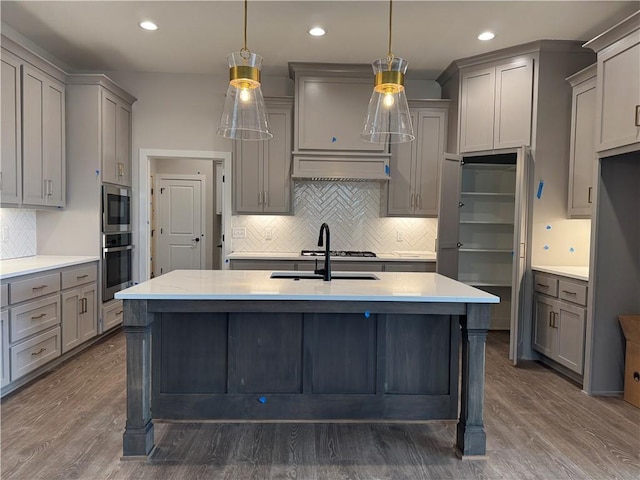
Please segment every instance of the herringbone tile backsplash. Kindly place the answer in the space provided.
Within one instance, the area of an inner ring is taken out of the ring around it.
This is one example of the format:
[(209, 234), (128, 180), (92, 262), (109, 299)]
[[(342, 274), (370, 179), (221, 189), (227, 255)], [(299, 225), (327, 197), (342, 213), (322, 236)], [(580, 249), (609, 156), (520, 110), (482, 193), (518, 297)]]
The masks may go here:
[[(294, 216), (233, 216), (232, 227), (246, 228), (246, 239), (232, 239), (232, 251), (283, 252), (294, 252), (304, 249), (316, 249), (320, 225), (324, 222), (329, 224), (331, 232), (331, 248), (335, 250), (370, 250), (379, 253), (397, 251), (434, 251), (437, 228), (437, 219), (380, 217), (381, 184), (375, 182), (296, 182), (294, 190)], [(272, 240), (265, 240), (266, 231), (271, 228)], [(397, 241), (398, 230), (402, 236), (402, 241)]]
[(35, 210), (26, 210), (7, 208), (2, 208), (0, 211), (0, 260), (30, 256), (36, 255), (37, 240), (36, 231), (36, 214)]

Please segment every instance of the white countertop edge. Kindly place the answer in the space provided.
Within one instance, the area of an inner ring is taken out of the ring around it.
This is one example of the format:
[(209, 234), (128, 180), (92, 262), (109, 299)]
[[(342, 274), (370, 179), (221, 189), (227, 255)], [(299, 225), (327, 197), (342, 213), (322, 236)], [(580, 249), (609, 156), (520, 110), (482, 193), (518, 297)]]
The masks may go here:
[(589, 281), (589, 266), (548, 266), (532, 265), (531, 269), (534, 271), (558, 275), (583, 281)]
[(42, 272), (101, 260), (99, 256), (65, 256), (43, 255), (35, 255), (37, 256), (24, 257), (4, 260), (0, 260), (0, 279), (3, 280), (29, 274)]
[(436, 296), (424, 297), (409, 295), (385, 296), (380, 295), (374, 296), (341, 295), (331, 294), (303, 294), (299, 295), (283, 294), (187, 294), (179, 293), (173, 294), (167, 293), (163, 294), (143, 293), (138, 294), (119, 292), (115, 294), (115, 299), (130, 300), (238, 300), (243, 301), (247, 300), (286, 301), (292, 300), (309, 301), (346, 301), (369, 302), (397, 302), (420, 303), (486, 303), (491, 304), (500, 302), (499, 297), (448, 297)]
[[(303, 260), (310, 261), (317, 259), (320, 261), (325, 258), (322, 256), (303, 256), (298, 253), (292, 252), (232, 252), (225, 257), (229, 260), (267, 260), (276, 261), (280, 260), (301, 261)], [(349, 257), (331, 256), (331, 261), (380, 262), (436, 262), (436, 253), (431, 254), (401, 255), (390, 253), (380, 253), (375, 257)]]

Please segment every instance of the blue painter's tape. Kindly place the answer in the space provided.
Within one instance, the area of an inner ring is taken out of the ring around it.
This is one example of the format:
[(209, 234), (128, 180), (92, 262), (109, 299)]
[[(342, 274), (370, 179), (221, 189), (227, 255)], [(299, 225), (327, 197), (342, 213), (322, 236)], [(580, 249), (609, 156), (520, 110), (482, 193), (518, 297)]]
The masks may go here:
[(332, 138), (331, 142), (334, 143), (338, 140), (337, 139), (336, 137), (332, 137)]
[(574, 253), (575, 251), (574, 247), (570, 247), (569, 250), (571, 253)]
[(540, 199), (542, 195), (544, 185), (544, 181), (541, 180), (539, 183), (536, 195), (537, 198)]
[(227, 259), (226, 258), (225, 263), (229, 263), (229, 259)]
[(552, 228), (552, 226), (551, 225), (547, 225), (546, 228), (547, 230), (551, 230)]
[(97, 176), (98, 175), (100, 174), (100, 170), (97, 170), (95, 171)]
[(548, 250), (551, 248), (547, 245), (546, 244), (543, 248), (545, 249), (543, 250)]
[(365, 318), (369, 318), (370, 317), (370, 313), (369, 311), (365, 311), (364, 314)]
[(267, 401), (266, 397), (263, 396), (259, 398), (258, 401), (263, 404), (267, 403)]
[(389, 165), (385, 165), (385, 173), (388, 177), (390, 174), (390, 169)]

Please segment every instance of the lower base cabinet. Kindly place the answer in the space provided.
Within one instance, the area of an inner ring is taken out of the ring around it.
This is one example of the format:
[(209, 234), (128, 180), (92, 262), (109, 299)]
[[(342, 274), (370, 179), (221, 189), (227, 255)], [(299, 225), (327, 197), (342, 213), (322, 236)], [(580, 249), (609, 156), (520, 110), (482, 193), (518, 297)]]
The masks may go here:
[[(366, 261), (348, 261), (340, 260), (335, 262), (332, 257), (331, 266), (332, 271), (395, 272), (436, 272), (436, 262), (430, 261), (408, 261), (404, 262)], [(235, 270), (261, 270), (284, 271), (312, 271), (316, 269), (316, 264), (315, 260), (301, 260), (295, 261), (262, 260), (230, 259), (230, 269)], [(317, 257), (317, 268), (324, 268), (324, 257)]]
[[(534, 298), (534, 311), (533, 348), (537, 351), (558, 364), (582, 376), (584, 365), (585, 328), (586, 318), (586, 283), (577, 281), (570, 281), (536, 273), (535, 277), (536, 291)], [(567, 296), (571, 301), (566, 300)]]
[(35, 336), (10, 348), (11, 364), (11, 379), (13, 381), (23, 376), (39, 367), (60, 356), (61, 333), (60, 326)]
[(104, 332), (110, 329), (122, 324), (123, 320), (123, 312), (124, 314), (123, 304), (122, 300), (116, 300), (106, 304), (102, 310), (102, 331)]
[(97, 335), (97, 283), (92, 283), (83, 287), (70, 290), (62, 293), (62, 354), (81, 344)]
[(0, 314), (0, 387), (3, 387), (8, 384), (10, 379), (9, 365), (9, 353), (8, 332), (9, 314), (8, 310), (2, 310)]

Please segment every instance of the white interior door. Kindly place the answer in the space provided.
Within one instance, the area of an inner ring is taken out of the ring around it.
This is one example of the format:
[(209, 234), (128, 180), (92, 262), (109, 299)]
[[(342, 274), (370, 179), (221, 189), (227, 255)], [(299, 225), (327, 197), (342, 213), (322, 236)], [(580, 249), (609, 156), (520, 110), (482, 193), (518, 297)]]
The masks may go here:
[(157, 194), (156, 198), (159, 223), (156, 227), (157, 237), (157, 268), (156, 275), (164, 274), (177, 269), (199, 269), (204, 268), (204, 238), (203, 197), (205, 177), (198, 175), (157, 175), (156, 188)]

